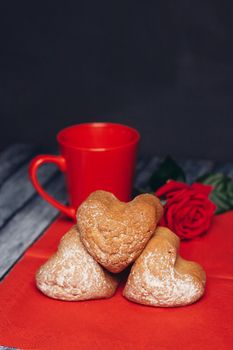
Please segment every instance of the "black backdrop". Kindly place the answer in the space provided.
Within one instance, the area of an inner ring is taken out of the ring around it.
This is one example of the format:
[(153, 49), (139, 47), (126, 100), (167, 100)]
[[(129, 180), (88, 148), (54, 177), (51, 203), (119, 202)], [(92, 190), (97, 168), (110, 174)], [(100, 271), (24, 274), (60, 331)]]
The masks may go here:
[(226, 160), (232, 159), (233, 139), (233, 1), (189, 0), (142, 2), (88, 0), (84, 1), (29, 2), (8, 0), (1, 3), (0, 23), (1, 29), (0, 92), (0, 148), (19, 141), (41, 144), (45, 149), (54, 146), (56, 132), (65, 126), (76, 123), (90, 121), (112, 121), (125, 123), (138, 128), (142, 135), (141, 151), (162, 155), (169, 153), (180, 156), (188, 156)]

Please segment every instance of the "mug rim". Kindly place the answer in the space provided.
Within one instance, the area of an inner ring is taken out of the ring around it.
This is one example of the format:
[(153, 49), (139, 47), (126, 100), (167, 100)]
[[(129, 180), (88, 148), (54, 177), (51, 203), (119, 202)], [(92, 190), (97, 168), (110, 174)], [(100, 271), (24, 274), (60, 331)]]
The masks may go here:
[[(141, 136), (137, 129), (127, 125), (119, 123), (107, 122), (83, 122), (85, 123), (80, 123), (69, 126), (64, 128), (58, 132), (56, 138), (58, 143), (63, 146), (66, 147), (78, 150), (89, 151), (97, 151), (95, 152), (104, 151), (109, 151), (124, 148), (135, 144), (139, 142)], [(62, 134), (70, 129), (77, 128), (77, 127), (81, 127), (84, 126), (103, 127), (112, 126), (119, 127), (130, 130), (134, 135), (134, 138), (130, 141), (118, 146), (106, 147), (101, 147), (97, 148), (93, 147), (84, 147), (76, 146), (69, 144), (69, 143), (62, 140)]]

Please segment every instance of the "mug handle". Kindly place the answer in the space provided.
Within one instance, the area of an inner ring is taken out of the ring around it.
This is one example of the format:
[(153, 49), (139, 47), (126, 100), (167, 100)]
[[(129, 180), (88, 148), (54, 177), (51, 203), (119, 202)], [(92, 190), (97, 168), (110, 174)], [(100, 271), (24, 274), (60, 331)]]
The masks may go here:
[(37, 176), (37, 171), (39, 167), (45, 163), (46, 163), (50, 162), (55, 164), (61, 170), (59, 171), (65, 172), (66, 170), (66, 162), (64, 158), (65, 157), (60, 156), (50, 155), (39, 155), (32, 160), (29, 167), (29, 175), (33, 185), (40, 195), (47, 201), (56, 208), (66, 215), (73, 219), (76, 219), (76, 215), (75, 209), (70, 206), (66, 206), (62, 204), (49, 195), (42, 187), (39, 182)]

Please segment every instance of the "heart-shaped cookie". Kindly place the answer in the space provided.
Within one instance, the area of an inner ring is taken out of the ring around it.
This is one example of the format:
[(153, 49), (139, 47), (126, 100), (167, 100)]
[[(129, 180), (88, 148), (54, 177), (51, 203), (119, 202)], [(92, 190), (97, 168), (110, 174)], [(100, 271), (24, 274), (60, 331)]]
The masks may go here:
[(123, 293), (126, 298), (137, 303), (154, 306), (167, 307), (181, 306), (193, 303), (201, 297), (204, 293), (206, 276), (204, 271), (200, 265), (196, 263), (182, 259), (177, 253), (179, 246), (179, 238), (171, 231), (164, 227), (158, 227), (153, 236), (140, 256), (136, 261), (132, 268), (125, 287)]
[(75, 226), (64, 235), (60, 243), (57, 251), (39, 270), (36, 275), (36, 282), (37, 286), (43, 293), (52, 298), (64, 300), (73, 300), (71, 301), (81, 300), (105, 298), (111, 297), (115, 292), (117, 285), (117, 281), (96, 262), (87, 252), (80, 240), (79, 233), (76, 226)]
[(82, 204), (79, 208), (77, 214), (77, 223), (80, 233), (82, 242), (88, 251), (94, 258), (98, 262), (110, 271), (116, 273), (121, 271), (127, 267), (130, 263), (134, 262), (141, 253), (154, 231), (158, 222), (162, 216), (163, 208), (158, 198), (150, 194), (139, 195), (130, 202), (126, 203), (120, 201), (111, 193), (104, 191), (95, 191)]

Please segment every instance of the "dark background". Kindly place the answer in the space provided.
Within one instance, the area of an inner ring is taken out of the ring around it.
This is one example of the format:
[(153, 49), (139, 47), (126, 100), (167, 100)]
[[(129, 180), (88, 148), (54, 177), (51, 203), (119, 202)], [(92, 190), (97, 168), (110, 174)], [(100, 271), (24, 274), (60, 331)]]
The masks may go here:
[(0, 149), (13, 142), (25, 142), (39, 144), (48, 150), (55, 145), (55, 136), (58, 130), (70, 124), (89, 121), (112, 121), (124, 123), (138, 128), (142, 135), (141, 151), (161, 155), (169, 154), (221, 160), (232, 160), (233, 136), (233, 1), (189, 0), (166, 1), (162, 0), (152, 2), (102, 1), (87, 0), (66, 2), (2, 1), (0, 15), (1, 39), (0, 82)]

